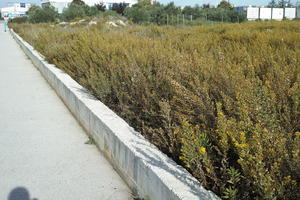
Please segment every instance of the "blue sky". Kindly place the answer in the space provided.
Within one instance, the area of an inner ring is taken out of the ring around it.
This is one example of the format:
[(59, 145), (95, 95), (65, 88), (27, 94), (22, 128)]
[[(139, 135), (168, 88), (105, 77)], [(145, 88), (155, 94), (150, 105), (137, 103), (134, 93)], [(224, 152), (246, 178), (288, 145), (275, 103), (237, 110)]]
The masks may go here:
[[(182, 6), (183, 5), (193, 5), (197, 4), (201, 5), (205, 3), (209, 3), (213, 5), (219, 4), (220, 0), (172, 0), (176, 3), (175, 4)], [(230, 0), (231, 3), (235, 5), (267, 5), (270, 0)], [(40, 0), (0, 0), (0, 7), (8, 6), (6, 5), (9, 3), (19, 2), (28, 3), (35, 3), (39, 4), (40, 2)], [(167, 3), (173, 1), (171, 0), (157, 0), (162, 3)], [(295, 1), (297, 0), (292, 0), (293, 3), (297, 2)]]

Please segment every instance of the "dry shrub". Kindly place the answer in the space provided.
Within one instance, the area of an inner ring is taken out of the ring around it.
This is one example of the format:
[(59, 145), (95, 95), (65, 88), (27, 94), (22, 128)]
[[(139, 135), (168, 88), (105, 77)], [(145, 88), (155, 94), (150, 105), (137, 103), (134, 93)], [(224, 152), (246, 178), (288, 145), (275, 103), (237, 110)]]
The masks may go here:
[(193, 27), (129, 27), (121, 29), (100, 29), (96, 27), (75, 29), (54, 28), (47, 25), (12, 25), (17, 32), (34, 46), (52, 62), (65, 71), (95, 94), (98, 98), (115, 111), (152, 142), (176, 161), (184, 166), (206, 187), (226, 199), (300, 199), (300, 57), (300, 22), (275, 22)]

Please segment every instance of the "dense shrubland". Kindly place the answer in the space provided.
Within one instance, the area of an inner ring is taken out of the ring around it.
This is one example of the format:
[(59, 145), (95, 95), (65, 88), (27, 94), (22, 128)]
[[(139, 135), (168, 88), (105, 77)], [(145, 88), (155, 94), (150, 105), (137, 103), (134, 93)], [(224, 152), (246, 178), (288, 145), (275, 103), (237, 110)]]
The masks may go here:
[(300, 50), (300, 23), (297, 21), (285, 22), (250, 23), (243, 24), (176, 28), (169, 26), (158, 27), (154, 26), (143, 27), (137, 26), (109, 29), (98, 24), (89, 28), (74, 29), (41, 25), (10, 25), (50, 61), (65, 71), (121, 116), (153, 143), (177, 162), (185, 167), (206, 187), (225, 199), (286, 199), (295, 200), (300, 199)]

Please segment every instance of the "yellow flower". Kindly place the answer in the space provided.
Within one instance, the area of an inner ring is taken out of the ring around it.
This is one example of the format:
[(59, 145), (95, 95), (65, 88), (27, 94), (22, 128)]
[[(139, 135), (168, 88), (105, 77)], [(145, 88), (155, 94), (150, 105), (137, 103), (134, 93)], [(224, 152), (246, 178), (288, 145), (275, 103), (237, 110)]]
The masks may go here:
[(210, 168), (206, 168), (206, 170), (208, 173), (212, 170)]
[(234, 143), (236, 147), (240, 148), (244, 149), (242, 148), (246, 148), (249, 146), (247, 144), (243, 143), (239, 144), (241, 143), (235, 142), (237, 143)]
[(206, 153), (206, 148), (204, 147), (200, 147), (199, 150), (199, 152), (203, 154)]

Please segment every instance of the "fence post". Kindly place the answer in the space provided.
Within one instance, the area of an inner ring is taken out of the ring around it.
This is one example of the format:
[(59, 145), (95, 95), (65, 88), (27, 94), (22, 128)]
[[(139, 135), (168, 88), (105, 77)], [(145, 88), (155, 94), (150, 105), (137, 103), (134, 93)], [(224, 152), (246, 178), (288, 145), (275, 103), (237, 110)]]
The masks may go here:
[(4, 32), (6, 32), (6, 29), (7, 23), (5, 19), (3, 26), (4, 24)]
[(285, 10), (286, 6), (284, 2), (283, 9), (283, 21), (285, 18)]
[(167, 25), (169, 25), (169, 15), (167, 13)]
[(273, 18), (273, 7), (272, 5), (271, 12), (271, 21)]

